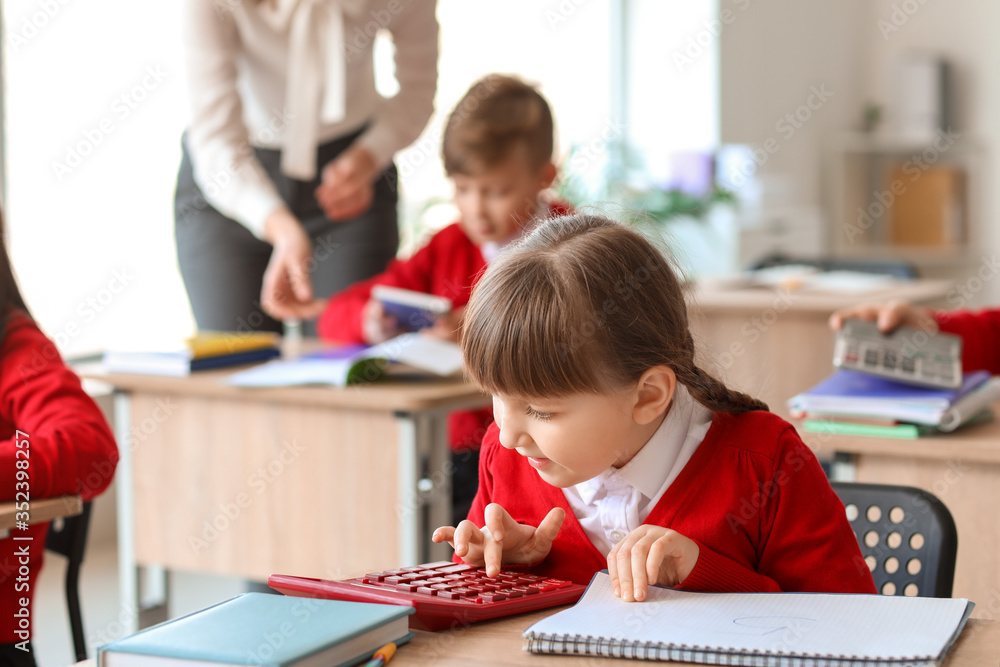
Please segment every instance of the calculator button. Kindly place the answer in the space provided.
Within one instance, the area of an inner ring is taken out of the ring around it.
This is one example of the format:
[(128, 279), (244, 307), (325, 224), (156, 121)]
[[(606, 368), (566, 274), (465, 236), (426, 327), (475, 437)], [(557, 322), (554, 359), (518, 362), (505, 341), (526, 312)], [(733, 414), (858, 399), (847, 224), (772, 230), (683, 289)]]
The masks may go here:
[(436, 569), (436, 574), (455, 574), (468, 572), (476, 570), (477, 568), (473, 566), (465, 564), (460, 564)]
[(460, 587), (457, 583), (441, 583), (439, 584), (433, 584), (429, 586), (431, 588), (435, 590), (442, 591), (449, 590)]
[(439, 561), (419, 566), (426, 570), (435, 570), (439, 568), (449, 567), (455, 564), (451, 561)]
[(410, 592), (414, 591), (418, 588), (426, 586), (426, 581), (420, 581), (416, 582), (411, 582), (399, 583), (396, 588), (399, 590)]
[(865, 365), (872, 366), (878, 366), (878, 351), (873, 349), (869, 349), (865, 351), (864, 360)]
[(497, 602), (502, 601), (507, 599), (507, 596), (502, 593), (498, 592), (492, 593), (485, 593), (481, 595), (477, 598), (477, 602), (482, 601), (487, 603), (492, 602)]
[(420, 594), (431, 595), (436, 595), (440, 592), (427, 586), (417, 587), (416, 592)]
[(438, 591), (437, 597), (450, 600), (460, 600), (463, 596), (459, 593), (455, 593), (457, 592), (453, 591)]
[(385, 575), (381, 573), (371, 573), (366, 575), (363, 579), (363, 583), (371, 583), (384, 581)]
[(524, 593), (510, 589), (504, 589), (497, 592), (506, 595), (508, 599), (513, 599), (523, 597)]

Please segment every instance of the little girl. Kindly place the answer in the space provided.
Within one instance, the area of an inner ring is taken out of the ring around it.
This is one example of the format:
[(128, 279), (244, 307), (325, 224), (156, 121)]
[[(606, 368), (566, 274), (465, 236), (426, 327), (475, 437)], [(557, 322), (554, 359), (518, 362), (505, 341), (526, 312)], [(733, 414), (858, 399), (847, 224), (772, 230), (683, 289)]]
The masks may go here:
[(696, 366), (681, 286), (663, 255), (637, 232), (600, 216), (576, 215), (552, 219), (492, 263), (475, 289), (465, 314), (462, 345), (468, 372), (493, 398), (496, 424), (486, 433), (481, 454), (479, 489), (468, 518), (456, 527), (438, 527), (432, 540), (451, 542), (458, 558), (496, 573), (502, 565), (527, 565), (533, 573), (587, 583), (595, 572), (608, 568), (615, 593), (625, 601), (643, 600), (651, 583), (701, 591), (798, 591), (875, 593), (873, 581), (841, 504), (813, 455), (790, 424), (768, 412), (765, 404), (728, 387)]
[[(54, 344), (40, 331), (30, 315), (16, 283), (5, 248), (2, 212), (0, 212), (0, 502), (16, 502), (30, 507), (32, 500), (76, 493), (86, 502), (105, 490), (111, 482), (119, 455), (110, 428), (96, 404), (82, 389), (79, 379), (63, 362)], [(49, 524), (45, 522), (13, 529), (0, 540), (0, 665), (29, 667), (35, 664), (29, 635), (38, 617), (30, 606), (40, 568)], [(39, 610), (42, 615), (55, 615), (56, 609)], [(27, 629), (20, 620), (26, 617), (31, 621)]]

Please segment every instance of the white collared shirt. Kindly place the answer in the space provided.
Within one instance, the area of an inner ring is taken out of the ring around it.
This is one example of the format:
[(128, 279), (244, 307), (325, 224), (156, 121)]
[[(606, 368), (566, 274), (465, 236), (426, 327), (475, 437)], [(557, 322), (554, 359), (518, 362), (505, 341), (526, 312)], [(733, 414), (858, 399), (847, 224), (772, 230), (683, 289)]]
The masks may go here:
[[(187, 136), (195, 180), (211, 205), (261, 237), (266, 216), (284, 203), (276, 188), (249, 148), (256, 147), (282, 149), (282, 173), (307, 182), (324, 165), (315, 165), (316, 147), (371, 123), (356, 142), (370, 151), (380, 169), (388, 165), (394, 153), (417, 139), (433, 111), (437, 75), (438, 29), (433, 0), (185, 0), (184, 34), (186, 66), (191, 113)], [(395, 75), (400, 92), (384, 100), (375, 89), (373, 57), (374, 34), (384, 28), (392, 34), (395, 48)]]
[(711, 425), (712, 412), (693, 399), (683, 385), (678, 384), (672, 406), (660, 426), (649, 440), (626, 465), (619, 469), (610, 468), (594, 478), (563, 490), (565, 497), (586, 534), (601, 553), (608, 554), (614, 545), (631, 532), (640, 526), (697, 449)]

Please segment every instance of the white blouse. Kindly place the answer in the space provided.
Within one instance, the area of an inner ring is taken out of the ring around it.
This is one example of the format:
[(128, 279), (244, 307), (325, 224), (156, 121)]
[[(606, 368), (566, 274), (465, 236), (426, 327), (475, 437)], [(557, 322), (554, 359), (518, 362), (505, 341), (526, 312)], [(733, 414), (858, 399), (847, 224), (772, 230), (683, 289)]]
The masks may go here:
[[(282, 149), (281, 172), (296, 179), (311, 180), (323, 165), (316, 165), (316, 147), (370, 123), (357, 142), (371, 152), (380, 168), (387, 166), (395, 152), (416, 140), (432, 113), (437, 76), (438, 28), (433, 0), (185, 0), (184, 38), (191, 112), (187, 139), (196, 181), (210, 204), (262, 237), (265, 218), (284, 202), (250, 147)], [(400, 92), (386, 100), (375, 89), (373, 59), (374, 35), (383, 28), (391, 33), (395, 48), (395, 74)]]
[(712, 412), (693, 399), (683, 385), (678, 384), (671, 408), (658, 429), (649, 440), (626, 465), (620, 468), (610, 468), (594, 478), (563, 490), (565, 497), (586, 534), (601, 553), (607, 555), (615, 544), (633, 530), (639, 527), (684, 467), (706, 435), (711, 425)]

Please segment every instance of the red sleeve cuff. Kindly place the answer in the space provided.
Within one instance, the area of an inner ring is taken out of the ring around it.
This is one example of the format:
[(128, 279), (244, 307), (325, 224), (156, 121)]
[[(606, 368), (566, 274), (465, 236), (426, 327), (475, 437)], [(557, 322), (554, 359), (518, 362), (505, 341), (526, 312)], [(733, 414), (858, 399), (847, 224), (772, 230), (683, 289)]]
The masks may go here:
[(721, 592), (781, 592), (777, 582), (746, 567), (708, 548), (703, 544), (695, 540), (699, 547), (699, 557), (694, 569), (677, 588), (681, 590)]

